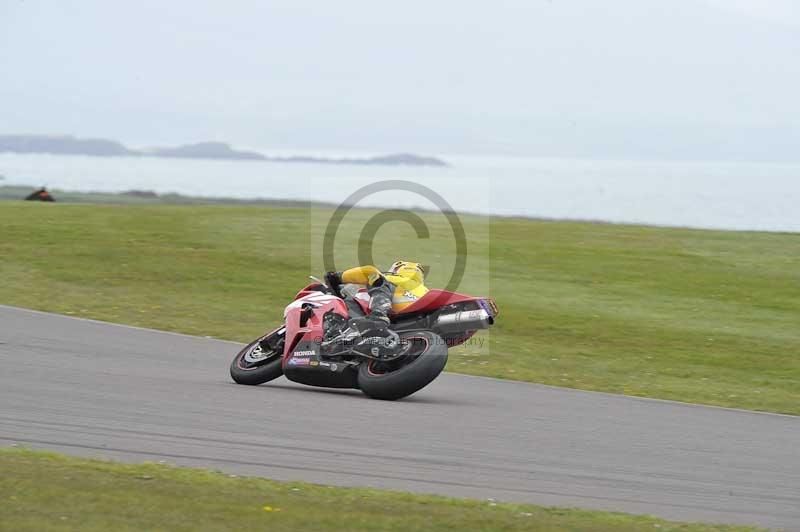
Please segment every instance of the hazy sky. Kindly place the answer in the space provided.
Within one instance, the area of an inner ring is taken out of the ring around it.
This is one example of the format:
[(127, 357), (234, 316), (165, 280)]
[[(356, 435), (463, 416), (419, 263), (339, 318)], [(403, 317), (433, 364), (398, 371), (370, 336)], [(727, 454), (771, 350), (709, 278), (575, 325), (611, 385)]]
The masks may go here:
[(410, 150), (428, 153), (499, 153), (609, 157), (800, 159), (800, 9), (798, 0), (502, 0), (470, 2), (450, 0), (393, 2), (280, 0), (224, 1), (0, 0), (0, 133), (59, 133), (116, 138), (134, 146), (216, 139), (261, 149)]

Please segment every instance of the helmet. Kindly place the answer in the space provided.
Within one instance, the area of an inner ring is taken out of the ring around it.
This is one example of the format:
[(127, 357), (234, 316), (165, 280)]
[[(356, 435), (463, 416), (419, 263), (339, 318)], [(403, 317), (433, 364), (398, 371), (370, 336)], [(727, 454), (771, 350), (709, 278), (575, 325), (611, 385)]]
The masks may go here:
[(391, 265), (389, 272), (390, 274), (416, 280), (418, 283), (424, 283), (424, 278), (428, 268), (425, 266), (415, 262), (405, 261), (397, 261)]

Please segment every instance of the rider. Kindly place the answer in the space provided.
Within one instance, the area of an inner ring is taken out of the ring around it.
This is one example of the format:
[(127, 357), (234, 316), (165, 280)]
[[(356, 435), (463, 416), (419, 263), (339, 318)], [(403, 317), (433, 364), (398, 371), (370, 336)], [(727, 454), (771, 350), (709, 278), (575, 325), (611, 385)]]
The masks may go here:
[(355, 319), (356, 324), (361, 330), (372, 329), (384, 330), (390, 322), (388, 315), (390, 311), (399, 311), (409, 306), (428, 292), (428, 288), (424, 284), (424, 278), (427, 271), (427, 267), (415, 262), (405, 261), (398, 261), (393, 264), (388, 272), (384, 273), (371, 265), (355, 267), (341, 272), (329, 272), (325, 275), (329, 285), (337, 288), (341, 283), (367, 286), (370, 299), (369, 307), (370, 314), (363, 318)]

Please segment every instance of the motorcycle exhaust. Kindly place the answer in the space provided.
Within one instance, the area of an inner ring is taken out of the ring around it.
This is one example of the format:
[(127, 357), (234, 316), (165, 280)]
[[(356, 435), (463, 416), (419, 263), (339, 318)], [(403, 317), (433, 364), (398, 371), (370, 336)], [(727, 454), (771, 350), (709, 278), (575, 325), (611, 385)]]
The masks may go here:
[(475, 310), (463, 311), (439, 315), (433, 326), (434, 331), (440, 334), (455, 333), (488, 328), (494, 323), (494, 319), (485, 309), (479, 309)]

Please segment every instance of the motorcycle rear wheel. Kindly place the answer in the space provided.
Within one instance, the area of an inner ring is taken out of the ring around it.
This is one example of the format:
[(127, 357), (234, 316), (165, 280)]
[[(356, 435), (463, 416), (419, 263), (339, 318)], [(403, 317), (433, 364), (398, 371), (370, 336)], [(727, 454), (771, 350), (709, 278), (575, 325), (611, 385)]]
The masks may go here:
[(386, 400), (397, 400), (415, 393), (429, 384), (441, 373), (447, 363), (447, 345), (441, 337), (430, 331), (410, 331), (400, 334), (401, 340), (412, 342), (410, 353), (391, 362), (365, 361), (359, 366), (358, 385), (363, 393), (372, 398)]

